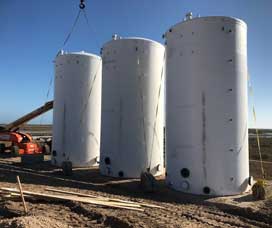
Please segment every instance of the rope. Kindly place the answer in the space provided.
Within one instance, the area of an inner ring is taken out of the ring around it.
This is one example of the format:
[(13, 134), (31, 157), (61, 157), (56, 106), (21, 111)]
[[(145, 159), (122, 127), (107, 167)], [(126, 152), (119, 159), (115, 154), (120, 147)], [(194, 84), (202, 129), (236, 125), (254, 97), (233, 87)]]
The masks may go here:
[(155, 135), (157, 135), (156, 130), (157, 121), (159, 106), (161, 93), (162, 83), (164, 72), (164, 64), (165, 58), (166, 56), (164, 51), (163, 62), (163, 64), (161, 72), (161, 76), (159, 89), (158, 94), (156, 108), (155, 120), (153, 130), (152, 141), (151, 148), (150, 161), (149, 166), (149, 170), (151, 169), (151, 165), (153, 152), (154, 144)]
[(257, 128), (257, 124), (256, 124), (257, 122), (256, 113), (254, 105), (254, 99), (253, 88), (250, 82), (250, 76), (248, 73), (248, 80), (249, 88), (249, 92), (252, 98), (252, 110), (254, 123), (256, 132), (257, 140), (258, 150), (260, 161), (261, 170), (263, 179), (265, 179), (265, 173), (263, 165), (262, 155), (261, 150), (260, 141), (259, 132)]

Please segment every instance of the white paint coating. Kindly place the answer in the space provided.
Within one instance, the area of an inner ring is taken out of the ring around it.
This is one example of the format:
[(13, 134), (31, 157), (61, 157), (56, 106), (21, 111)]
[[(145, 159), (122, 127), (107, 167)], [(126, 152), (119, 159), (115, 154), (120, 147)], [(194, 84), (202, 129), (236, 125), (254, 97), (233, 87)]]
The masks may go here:
[(114, 36), (113, 40), (105, 44), (102, 50), (103, 65), (102, 113), (101, 142), (101, 155), (100, 170), (102, 174), (117, 177), (139, 177), (142, 171), (146, 171), (150, 167), (151, 174), (158, 175), (163, 172), (163, 105), (164, 89), (160, 86), (163, 86), (164, 74), (163, 68), (164, 64), (164, 47), (160, 44), (151, 40), (139, 38), (118, 38)]
[(101, 86), (102, 62), (101, 57), (83, 52), (73, 53), (62, 53), (56, 57), (55, 64), (55, 82), (54, 103), (53, 126), (53, 151), (52, 155), (57, 154), (52, 157), (52, 164), (61, 166), (63, 161), (71, 161), (74, 167), (79, 167), (96, 165), (99, 157), (100, 145), (101, 102)]
[[(167, 158), (166, 162), (167, 170), (167, 182), (173, 189), (196, 194), (225, 195), (238, 194), (244, 192), (248, 186), (249, 169), (248, 146), (247, 99), (247, 26), (242, 20), (226, 17), (200, 17), (182, 22), (174, 26), (165, 34), (167, 45), (166, 50), (167, 54), (166, 91), (166, 112)], [(183, 170), (184, 178), (181, 174), (181, 169), (188, 169), (189, 173)]]

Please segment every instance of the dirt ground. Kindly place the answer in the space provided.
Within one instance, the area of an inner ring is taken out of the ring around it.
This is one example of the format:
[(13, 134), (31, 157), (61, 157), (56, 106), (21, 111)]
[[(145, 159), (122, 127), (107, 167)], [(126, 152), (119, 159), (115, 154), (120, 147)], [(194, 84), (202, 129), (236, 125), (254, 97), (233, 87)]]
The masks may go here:
[(46, 161), (42, 164), (22, 166), (18, 158), (0, 158), (0, 187), (16, 187), (16, 175), (20, 175), (24, 190), (44, 192), (46, 187), (50, 186), (58, 189), (118, 198), (122, 199), (155, 204), (165, 207), (164, 209), (155, 209), (145, 208), (144, 212), (133, 211), (122, 209), (114, 209), (74, 202), (47, 201), (40, 199), (27, 199), (27, 206), (30, 212), (25, 216), (23, 212), (23, 207), (20, 201), (5, 200), (1, 202), (0, 209), (0, 227), (18, 227), (22, 228), (29, 227), (33, 228), (46, 227), (142, 227), (237, 227), (272, 227), (272, 201), (267, 201), (253, 202), (250, 195), (243, 195), (235, 198), (231, 197), (212, 198), (189, 195), (174, 191), (168, 188), (164, 184), (163, 179), (158, 180), (159, 185), (157, 193), (143, 193), (139, 187), (139, 180), (135, 179), (129, 179), (123, 180), (106, 177), (101, 176), (97, 168), (75, 170), (73, 176), (69, 177), (63, 176), (61, 170), (50, 165), (50, 161)]
[[(24, 215), (22, 203), (20, 201), (6, 200), (0, 200), (0, 227), (29, 228), (40, 228), (87, 227), (140, 227), (145, 228), (152, 227), (272, 227), (272, 200), (260, 201), (253, 201), (250, 194), (246, 194), (234, 197), (210, 197), (196, 196), (175, 191), (170, 189), (165, 186), (163, 177), (158, 178), (158, 191), (155, 193), (145, 193), (139, 188), (139, 179), (119, 179), (100, 176), (98, 168), (80, 169), (76, 169), (71, 177), (64, 177), (61, 170), (50, 165), (50, 156), (46, 156), (46, 161), (40, 164), (32, 165), (22, 165), (19, 158), (14, 158), (4, 157), (0, 158), (0, 187), (17, 187), (16, 180), (16, 175), (20, 176), (24, 190), (46, 192), (45, 188), (52, 187), (59, 189), (102, 196), (111, 197), (140, 202), (156, 204), (164, 207), (163, 209), (155, 208), (145, 208), (144, 212), (134, 211), (123, 209), (115, 209), (75, 202), (47, 201), (40, 199), (27, 199), (28, 214)], [(261, 177), (260, 166), (257, 143), (255, 138), (250, 137), (250, 173), (255, 177)], [(264, 166), (267, 178), (272, 180), (272, 139), (263, 138), (261, 141), (264, 157)]]

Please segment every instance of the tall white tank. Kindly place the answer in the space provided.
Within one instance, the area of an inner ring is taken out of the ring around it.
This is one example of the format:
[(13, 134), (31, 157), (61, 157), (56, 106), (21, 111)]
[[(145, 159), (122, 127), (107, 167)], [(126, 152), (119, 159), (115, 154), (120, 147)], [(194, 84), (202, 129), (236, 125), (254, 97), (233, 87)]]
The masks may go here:
[(72, 53), (65, 53), (61, 52), (55, 59), (55, 82), (54, 99), (53, 122), (53, 137), (52, 164), (61, 166), (63, 161), (68, 161), (72, 162), (73, 167), (80, 167), (96, 165), (99, 159), (100, 147), (101, 101), (101, 87), (102, 61), (100, 57), (92, 54), (82, 52)]
[(248, 133), (247, 102), (247, 27), (245, 22), (234, 18), (219, 16), (193, 18), (189, 13), (184, 21), (170, 28), (165, 34), (167, 55), (166, 60), (167, 67), (166, 78), (166, 112), (167, 158), (166, 162), (167, 170), (166, 180), (169, 186), (180, 191), (196, 194), (223, 195), (230, 195), (242, 193), (247, 189), (249, 180)]
[(154, 41), (141, 38), (120, 38), (115, 35), (112, 40), (105, 44), (102, 49), (103, 68), (102, 87), (102, 113), (101, 136), (101, 153), (100, 170), (103, 175), (118, 177), (126, 177), (135, 178), (140, 177), (141, 172), (149, 170), (154, 175), (160, 175), (163, 171), (163, 104), (164, 92), (162, 87), (164, 78), (164, 46)]

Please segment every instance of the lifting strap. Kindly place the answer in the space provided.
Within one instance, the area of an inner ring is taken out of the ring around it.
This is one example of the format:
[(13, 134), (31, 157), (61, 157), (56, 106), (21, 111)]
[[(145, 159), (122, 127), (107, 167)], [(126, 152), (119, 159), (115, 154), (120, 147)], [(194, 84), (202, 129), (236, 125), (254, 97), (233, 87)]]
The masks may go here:
[(142, 76), (140, 67), (141, 67), (140, 61), (140, 57), (138, 55), (137, 58), (137, 67), (138, 81), (140, 89), (139, 93), (140, 97), (141, 112), (142, 116), (141, 120), (142, 124), (143, 133), (144, 147), (146, 155), (147, 153), (147, 138), (145, 128), (146, 122), (145, 124), (144, 111), (144, 104), (143, 93), (142, 82), (143, 78)]
[(158, 141), (158, 136), (156, 131), (157, 123), (157, 119), (159, 111), (160, 101), (162, 91), (161, 91), (162, 89), (164, 73), (165, 60), (166, 56), (166, 52), (164, 50), (164, 53), (162, 67), (160, 78), (160, 83), (158, 92), (157, 101), (156, 107), (155, 120), (153, 128), (152, 142), (151, 147), (151, 151), (149, 165), (149, 170), (151, 170), (152, 157), (154, 148), (154, 141), (156, 137)]
[(97, 76), (100, 70), (102, 64), (102, 60), (100, 60), (97, 66), (97, 68), (93, 77), (92, 81), (90, 82), (89, 89), (87, 96), (86, 102), (84, 103), (83, 104), (83, 109), (81, 110), (80, 117), (80, 124), (84, 123), (83, 122), (84, 114), (86, 112), (89, 102), (89, 100), (91, 96), (95, 82), (97, 78)]
[(262, 155), (261, 151), (260, 140), (259, 132), (257, 126), (257, 121), (255, 108), (254, 103), (254, 98), (253, 89), (252, 85), (250, 81), (250, 76), (248, 73), (248, 79), (249, 93), (252, 99), (252, 109), (254, 125), (255, 126), (257, 142), (258, 150), (260, 161), (261, 170), (263, 179), (265, 179), (265, 173), (263, 165)]

